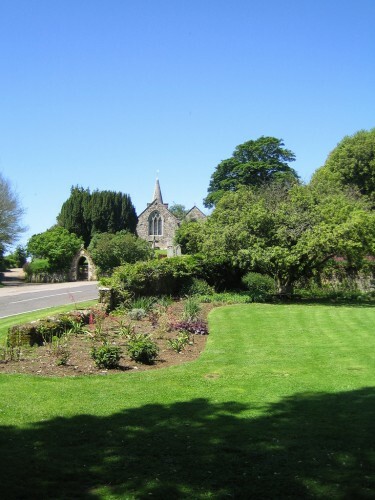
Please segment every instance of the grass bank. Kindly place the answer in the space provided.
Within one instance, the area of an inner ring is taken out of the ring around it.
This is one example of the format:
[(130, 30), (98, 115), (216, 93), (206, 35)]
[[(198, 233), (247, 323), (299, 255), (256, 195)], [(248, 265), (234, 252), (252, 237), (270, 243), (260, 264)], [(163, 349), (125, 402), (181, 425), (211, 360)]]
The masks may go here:
[(62, 379), (7, 375), (0, 377), (0, 443), (2, 448), (0, 476), (4, 498), (143, 498), (151, 496), (158, 498), (370, 498), (374, 487), (374, 412), (375, 402), (374, 343), (375, 308), (322, 306), (249, 304), (215, 309), (210, 316), (211, 333), (204, 354), (196, 362), (158, 371)]
[(0, 319), (0, 343), (4, 341), (6, 337), (9, 327), (19, 324), (30, 322), (39, 319), (54, 315), (55, 314), (66, 312), (79, 308), (80, 309), (92, 306), (96, 304), (97, 300), (88, 301), (50, 308), (45, 309), (21, 314), (15, 316), (11, 316), (6, 318)]

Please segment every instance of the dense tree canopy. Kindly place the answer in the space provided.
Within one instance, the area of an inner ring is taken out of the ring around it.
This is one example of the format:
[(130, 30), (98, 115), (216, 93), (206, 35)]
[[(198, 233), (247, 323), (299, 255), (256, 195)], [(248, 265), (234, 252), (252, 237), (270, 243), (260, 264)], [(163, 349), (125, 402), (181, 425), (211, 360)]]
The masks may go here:
[(221, 161), (212, 175), (208, 190), (208, 194), (204, 201), (205, 207), (211, 207), (215, 205), (226, 191), (235, 191), (242, 186), (260, 186), (278, 180), (282, 182), (293, 183), (298, 180), (298, 174), (287, 164), (295, 160), (295, 156), (293, 152), (284, 148), (284, 144), (281, 139), (263, 136), (255, 140), (250, 140), (236, 147), (231, 158)]
[(124, 230), (134, 233), (136, 228), (137, 220), (136, 212), (129, 195), (120, 192), (106, 191), (95, 191), (91, 193), (89, 189), (76, 186), (72, 187), (70, 197), (65, 201), (57, 218), (58, 225), (77, 235), (83, 239), (86, 247), (88, 246), (94, 234), (106, 232), (114, 233)]
[(50, 265), (51, 270), (56, 271), (60, 271), (68, 269), (74, 256), (83, 244), (83, 240), (74, 234), (64, 228), (59, 226), (56, 226), (43, 233), (33, 235), (28, 242), (27, 247), (28, 253), (32, 255), (34, 258), (47, 259)]
[(362, 130), (351, 136), (346, 136), (329, 155), (324, 166), (317, 170), (312, 179), (312, 184), (319, 185), (323, 185), (327, 183), (335, 183), (344, 186), (351, 186), (357, 188), (361, 194), (369, 197), (374, 208), (375, 206), (375, 128), (369, 131)]
[(24, 229), (21, 225), (21, 219), (24, 212), (21, 206), (17, 195), (14, 191), (9, 181), (3, 177), (0, 172), (0, 256), (5, 251), (7, 247), (13, 244), (24, 230)]
[(94, 262), (101, 273), (106, 273), (118, 266), (128, 263), (133, 263), (140, 260), (147, 260), (153, 256), (153, 251), (147, 242), (125, 231), (122, 231), (115, 234), (107, 233), (98, 233), (94, 235), (88, 248)]
[(86, 246), (91, 238), (92, 223), (91, 222), (91, 195), (89, 189), (84, 189), (81, 187), (76, 186), (71, 188), (71, 193), (69, 198), (62, 205), (60, 213), (57, 217), (58, 226), (64, 227), (68, 231), (75, 234), (83, 239)]
[(184, 205), (180, 204), (173, 203), (169, 208), (169, 211), (175, 215), (179, 220), (183, 220), (184, 218), (188, 212), (188, 211)]
[(180, 245), (182, 253), (185, 254), (194, 254), (199, 252), (201, 246), (204, 239), (204, 227), (206, 220), (202, 220), (196, 221), (183, 222), (177, 230), (175, 234), (174, 240), (175, 244)]
[(228, 257), (236, 264), (248, 270), (258, 271), (276, 278), (280, 292), (290, 293), (294, 283), (301, 277), (307, 277), (320, 270), (328, 259), (336, 255), (345, 256), (349, 261), (358, 262), (368, 252), (372, 252), (374, 248), (375, 222), (375, 214), (368, 209), (364, 202), (348, 195), (339, 189), (322, 192), (309, 186), (295, 186), (288, 190), (279, 185), (271, 185), (257, 190), (246, 188), (224, 195), (205, 225), (205, 236), (201, 249), (204, 254), (223, 258)]
[(16, 247), (16, 248), (13, 252), (7, 255), (6, 256), (5, 260), (7, 267), (14, 268), (20, 268), (26, 263), (27, 259), (27, 250), (22, 246), (20, 245)]

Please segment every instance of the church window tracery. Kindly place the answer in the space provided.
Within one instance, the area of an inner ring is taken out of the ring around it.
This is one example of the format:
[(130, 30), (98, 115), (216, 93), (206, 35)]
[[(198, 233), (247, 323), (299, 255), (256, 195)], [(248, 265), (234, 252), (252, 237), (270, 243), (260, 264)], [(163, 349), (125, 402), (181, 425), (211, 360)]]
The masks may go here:
[(154, 236), (162, 236), (163, 234), (163, 220), (159, 212), (155, 211), (150, 214), (149, 219), (149, 235)]

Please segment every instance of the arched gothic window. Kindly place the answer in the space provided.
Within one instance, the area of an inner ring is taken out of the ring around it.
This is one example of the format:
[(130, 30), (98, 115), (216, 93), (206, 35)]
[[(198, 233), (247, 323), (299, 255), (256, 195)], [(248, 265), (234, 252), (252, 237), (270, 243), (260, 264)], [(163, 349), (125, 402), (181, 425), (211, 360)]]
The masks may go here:
[(155, 211), (150, 214), (149, 219), (149, 235), (156, 236), (161, 236), (163, 233), (163, 221), (161, 216), (159, 212)]

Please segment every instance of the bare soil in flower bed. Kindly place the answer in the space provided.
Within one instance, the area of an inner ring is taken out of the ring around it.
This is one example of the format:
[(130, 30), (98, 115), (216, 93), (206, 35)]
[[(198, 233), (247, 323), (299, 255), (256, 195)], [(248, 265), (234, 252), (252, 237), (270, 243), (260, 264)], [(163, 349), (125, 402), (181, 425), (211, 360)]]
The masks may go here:
[[(102, 344), (97, 338), (98, 323), (88, 325), (83, 333), (75, 334), (71, 333), (67, 338), (67, 349), (70, 355), (65, 365), (59, 365), (59, 356), (50, 344), (30, 347), (22, 346), (19, 361), (13, 360), (0, 361), (0, 373), (20, 373), (45, 376), (75, 376), (104, 374), (108, 373), (153, 370), (180, 364), (196, 359), (205, 348), (207, 335), (190, 335), (190, 341), (180, 353), (172, 349), (168, 341), (177, 337), (179, 331), (169, 327), (182, 319), (183, 302), (175, 302), (167, 308), (165, 312), (159, 316), (157, 324), (153, 315), (146, 315), (142, 320), (131, 320), (127, 314), (119, 315), (109, 315), (102, 320), (101, 327), (109, 344), (121, 347), (121, 357), (118, 369), (110, 369), (98, 368), (91, 356), (91, 351), (94, 346), (98, 347)], [(153, 364), (144, 364), (136, 362), (130, 358), (127, 352), (127, 337), (118, 333), (121, 325), (130, 325), (135, 333), (149, 334), (156, 343), (159, 349), (158, 357)], [(212, 304), (202, 304), (199, 319), (206, 322), (208, 313), (213, 308)]]

